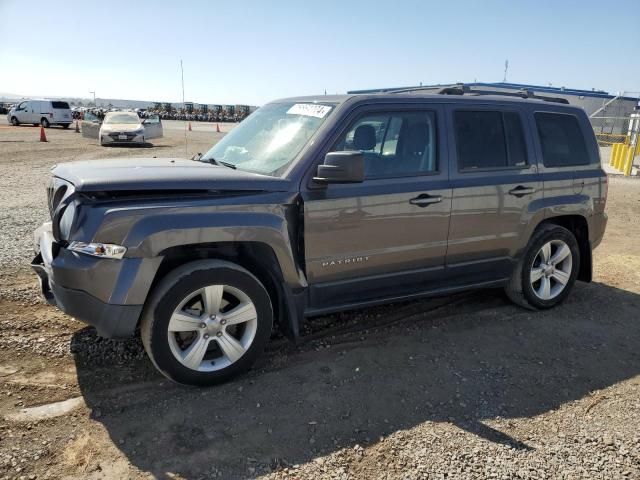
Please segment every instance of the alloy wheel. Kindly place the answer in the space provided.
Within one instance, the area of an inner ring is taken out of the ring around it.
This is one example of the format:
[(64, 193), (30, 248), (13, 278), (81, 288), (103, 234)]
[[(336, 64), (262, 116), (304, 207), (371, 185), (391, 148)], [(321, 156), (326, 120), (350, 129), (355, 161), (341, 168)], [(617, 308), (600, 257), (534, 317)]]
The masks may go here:
[(542, 246), (534, 258), (530, 272), (530, 281), (534, 294), (542, 300), (550, 300), (555, 298), (563, 291), (570, 280), (572, 271), (573, 261), (570, 247), (563, 240), (551, 240)]
[(257, 328), (257, 312), (253, 303), (246, 293), (237, 288), (226, 285), (210, 285), (189, 294), (181, 301), (169, 320), (168, 329), (169, 346), (176, 359), (187, 368), (202, 372), (209, 372), (223, 369), (240, 359), (253, 343)]

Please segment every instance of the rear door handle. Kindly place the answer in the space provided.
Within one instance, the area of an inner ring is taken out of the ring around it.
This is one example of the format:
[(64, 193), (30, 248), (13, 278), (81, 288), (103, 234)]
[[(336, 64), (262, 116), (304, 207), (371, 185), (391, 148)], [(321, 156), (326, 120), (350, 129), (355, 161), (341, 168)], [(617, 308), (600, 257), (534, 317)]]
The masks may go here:
[(508, 191), (508, 193), (517, 197), (520, 197), (533, 194), (536, 190), (534, 188), (521, 186), (518, 186)]
[(442, 201), (442, 197), (439, 195), (432, 196), (428, 194), (422, 194), (410, 200), (409, 203), (421, 207), (425, 207), (432, 204), (436, 203), (440, 203)]

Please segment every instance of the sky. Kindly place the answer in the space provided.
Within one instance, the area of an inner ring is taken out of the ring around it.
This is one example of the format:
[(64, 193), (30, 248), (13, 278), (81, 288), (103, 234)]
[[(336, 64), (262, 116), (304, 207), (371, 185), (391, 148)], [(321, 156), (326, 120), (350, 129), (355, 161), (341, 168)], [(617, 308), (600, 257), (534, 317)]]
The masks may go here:
[(342, 93), (346, 90), (408, 85), (503, 80), (505, 59), (509, 59), (508, 82), (633, 92), (640, 92), (640, 62), (636, 61), (640, 38), (640, 4), (638, 0), (580, 1), (457, 0), (453, 1), (298, 0), (154, 1), (0, 0), (0, 69), (0, 92), (31, 96), (91, 97), (90, 90), (99, 98), (181, 102), (180, 59), (184, 66), (185, 99), (196, 103), (261, 105), (275, 98), (307, 94)]

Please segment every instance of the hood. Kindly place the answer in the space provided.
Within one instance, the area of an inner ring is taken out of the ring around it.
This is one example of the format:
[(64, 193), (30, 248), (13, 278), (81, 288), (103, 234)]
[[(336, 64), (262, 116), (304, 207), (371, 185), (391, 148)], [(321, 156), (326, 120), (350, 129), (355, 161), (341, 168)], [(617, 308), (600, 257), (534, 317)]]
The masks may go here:
[(143, 127), (142, 123), (137, 124), (125, 123), (112, 123), (108, 124), (102, 124), (101, 129), (104, 131), (128, 132), (132, 131), (136, 131), (142, 129)]
[(190, 190), (277, 191), (288, 191), (291, 184), (290, 180), (238, 170), (234, 170), (228, 167), (177, 158), (123, 158), (119, 159), (83, 161), (64, 163), (56, 166), (51, 170), (54, 176), (73, 184), (77, 192)]

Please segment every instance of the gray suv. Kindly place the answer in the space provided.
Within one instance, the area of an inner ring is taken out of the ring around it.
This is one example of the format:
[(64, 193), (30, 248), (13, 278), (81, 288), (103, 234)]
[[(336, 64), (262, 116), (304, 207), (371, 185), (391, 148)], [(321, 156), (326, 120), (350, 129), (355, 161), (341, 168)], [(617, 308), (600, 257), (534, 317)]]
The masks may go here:
[(139, 333), (152, 363), (167, 377), (183, 384), (208, 385), (223, 381), (249, 368), (265, 347), (274, 325), (294, 339), (305, 317), (481, 287), (502, 287), (516, 304), (532, 309), (547, 309), (565, 300), (576, 280), (591, 281), (593, 249), (601, 242), (606, 224), (607, 178), (601, 167), (597, 143), (585, 111), (560, 102), (492, 95), (476, 95), (448, 90), (448, 95), (411, 91), (357, 95), (302, 97), (275, 101), (260, 108), (203, 155), (193, 159), (129, 159), (67, 163), (54, 167), (48, 197), (51, 220), (36, 231), (37, 255), (32, 265), (39, 277), (45, 297), (63, 311), (95, 327), (100, 335), (118, 339)]

